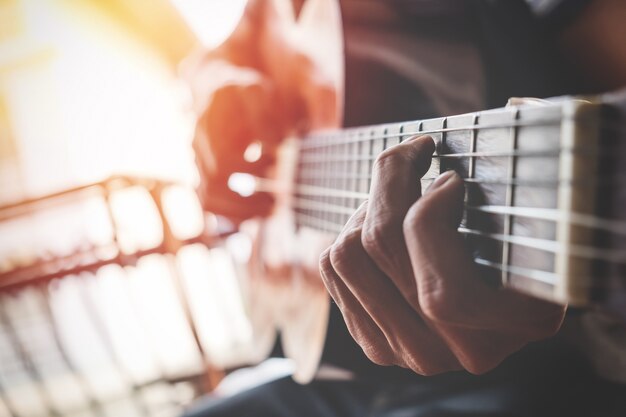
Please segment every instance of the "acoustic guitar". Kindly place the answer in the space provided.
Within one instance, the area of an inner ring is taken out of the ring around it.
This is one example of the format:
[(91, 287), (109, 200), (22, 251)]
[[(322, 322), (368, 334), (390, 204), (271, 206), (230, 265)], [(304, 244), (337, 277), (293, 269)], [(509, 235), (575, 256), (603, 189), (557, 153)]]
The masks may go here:
[(375, 159), (382, 151), (416, 135), (431, 135), (437, 144), (429, 172), (419, 180), (424, 190), (442, 172), (453, 169), (463, 178), (466, 188), (464, 215), (458, 231), (464, 235), (478, 265), (499, 285), (555, 302), (581, 306), (600, 304), (610, 309), (623, 310), (626, 303), (626, 190), (622, 184), (626, 176), (626, 166), (621, 157), (626, 151), (626, 132), (623, 127), (626, 114), (626, 95), (589, 98), (563, 97), (532, 104), (511, 105), (503, 108), (449, 117), (313, 133), (300, 142), (293, 195), (291, 201), (297, 225), (337, 234), (358, 206), (367, 198)]

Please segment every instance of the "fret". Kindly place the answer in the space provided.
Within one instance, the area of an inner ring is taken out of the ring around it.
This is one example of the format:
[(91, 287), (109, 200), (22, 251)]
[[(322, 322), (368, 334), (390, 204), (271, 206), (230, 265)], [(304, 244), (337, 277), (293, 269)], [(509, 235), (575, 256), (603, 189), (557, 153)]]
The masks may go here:
[(385, 148), (385, 144), (387, 137), (387, 127), (384, 125), (376, 127), (373, 131), (374, 134), (372, 140), (372, 152), (370, 155), (371, 160), (373, 161), (383, 152)]
[[(439, 141), (438, 146), (438, 152), (440, 155), (448, 154), (446, 137), (448, 132), (446, 131), (448, 118), (446, 117), (442, 119), (441, 132)], [(440, 174), (448, 170), (454, 168), (449, 168), (449, 165), (445, 159), (442, 159), (440, 163)], [(450, 152), (453, 153), (455, 152)]]
[[(331, 165), (331, 172), (335, 172), (341, 169), (344, 161), (334, 158), (328, 158)], [(336, 153), (340, 155), (346, 155), (344, 148), (347, 144), (345, 142), (341, 142), (333, 147)], [(331, 188), (337, 190), (342, 190), (339, 183), (340, 179), (333, 175), (330, 180), (331, 182)], [(330, 218), (330, 222), (335, 223), (341, 224), (341, 213), (332, 212)], [(342, 193), (331, 197), (329, 204), (340, 204), (344, 197)], [(334, 155), (331, 151), (331, 156)]]
[[(350, 153), (348, 150), (349, 146), (352, 145), (351, 137), (355, 134), (352, 131), (348, 137), (348, 140), (341, 144), (340, 147), (339, 154), (350, 155)], [(347, 187), (348, 179), (343, 176), (336, 176), (335, 179), (337, 185), (337, 189), (344, 190), (348, 189)], [(345, 206), (349, 206), (348, 205), (349, 200), (347, 196), (343, 195), (342, 197), (337, 198), (336, 203), (337, 204)], [(337, 163), (336, 168), (338, 172), (345, 172), (347, 165), (350, 161), (350, 160), (343, 163)], [(344, 224), (344, 213), (336, 213), (336, 221), (341, 224)]]
[[(373, 156), (375, 151), (374, 146), (374, 142), (373, 138), (377, 137), (376, 136), (376, 131), (372, 128), (369, 133), (371, 140), (368, 141), (367, 164), (367, 168), (370, 175), (373, 171)], [(371, 174), (367, 182), (367, 192), (371, 191), (372, 179)]]
[[(515, 115), (520, 124), (528, 126), (516, 129), (517, 140), (515, 145), (519, 153), (532, 152), (539, 152), (558, 147), (563, 149), (555, 159), (556, 163), (541, 164), (537, 161), (532, 161), (528, 158), (519, 157), (515, 158), (514, 170), (517, 182), (514, 186), (513, 199), (511, 206), (555, 210), (558, 206), (558, 189), (567, 185), (559, 181), (564, 178), (559, 178), (559, 161), (570, 151), (563, 148), (561, 141), (561, 129), (557, 126), (546, 126), (540, 127), (532, 126), (532, 122), (535, 118), (546, 117), (534, 112), (525, 112), (521, 111), (516, 114), (512, 112), (509, 120), (515, 120)], [(561, 255), (542, 252), (530, 247), (523, 247), (519, 245), (509, 244), (508, 249), (508, 263), (514, 267), (525, 267), (555, 272), (557, 267), (557, 258)], [(549, 240), (557, 240), (557, 222), (546, 221), (541, 219), (529, 219), (515, 215), (510, 217), (509, 222), (505, 227), (510, 226), (510, 235), (531, 237)], [(554, 293), (555, 288), (532, 280), (527, 277), (518, 275), (510, 271), (506, 285), (515, 288), (527, 288), (530, 292), (550, 298)], [(530, 187), (527, 184), (538, 180), (559, 182), (556, 189)], [(541, 109), (541, 112), (549, 117), (557, 117), (561, 110), (554, 114), (552, 109)], [(500, 186), (505, 194), (509, 186)], [(509, 138), (515, 132), (509, 131)], [(569, 175), (568, 180), (576, 180)]]
[[(475, 172), (476, 158), (475, 154), (477, 153), (476, 142), (477, 135), (478, 129), (471, 129), (470, 136), (469, 153), (472, 154), (469, 158), (467, 177), (468, 182), (472, 182), (475, 178)], [(465, 190), (464, 201), (467, 206), (469, 204), (470, 194), (470, 187), (466, 187)], [(476, 113), (471, 116), (471, 125), (475, 127), (478, 123), (479, 117)], [(464, 212), (461, 224), (468, 225), (468, 217), (472, 213)], [(465, 238), (469, 245), (472, 244), (470, 235)]]
[[(354, 173), (356, 169), (356, 160), (352, 159), (345, 164), (346, 169), (342, 172), (345, 179), (345, 189), (350, 190), (354, 190), (355, 184), (355, 180), (347, 175), (344, 174)], [(356, 155), (355, 149), (358, 144), (357, 142), (352, 141), (346, 145), (348, 148), (348, 153), (352, 155)], [(346, 197), (346, 202), (348, 207), (354, 207), (354, 202), (352, 198)], [(346, 223), (350, 215), (351, 214), (346, 214)], [(358, 136), (358, 131), (352, 134)]]
[(388, 126), (386, 130), (386, 134), (387, 138), (385, 146), (385, 150), (400, 143), (402, 136), (403, 124), (394, 124)]
[[(330, 154), (331, 144), (335, 143), (329, 135), (324, 142), (323, 154), (324, 158), (322, 161), (323, 168), (327, 171), (331, 171), (332, 167), (329, 158)], [(318, 221), (322, 226), (326, 223), (331, 221), (332, 213), (325, 211), (320, 213)], [(322, 185), (327, 188), (331, 187), (331, 177), (326, 177), (323, 181)], [(322, 195), (321, 200), (326, 204), (330, 204), (331, 200), (331, 195)], [(327, 228), (326, 231), (330, 231)]]
[[(332, 170), (337, 171), (342, 170), (344, 165), (345, 161), (339, 160), (331, 157), (337, 154), (340, 155), (345, 155), (346, 153), (344, 149), (347, 144), (346, 141), (332, 147), (330, 153), (329, 159), (331, 162)], [(331, 197), (330, 204), (341, 204), (345, 197), (344, 193), (337, 193), (336, 195)], [(342, 213), (333, 213), (330, 219), (330, 223), (342, 224)], [(340, 179), (335, 176), (331, 177), (332, 184), (332, 188), (336, 190), (342, 190), (340, 183)], [(350, 137), (350, 133), (348, 137)]]
[[(483, 152), (472, 152), (471, 143), (472, 145), (472, 135), (478, 130), (467, 129), (455, 129), (460, 127), (469, 126), (473, 124), (474, 115), (463, 115), (450, 117), (445, 120), (446, 126), (452, 128), (456, 128), (444, 135), (445, 139), (445, 149), (446, 155), (439, 156), (445, 161), (446, 169), (453, 169), (461, 176), (466, 178), (470, 177), (470, 171), (469, 166), (471, 159), (475, 160), (479, 156), (488, 156)], [(511, 152), (506, 152), (508, 156)]]
[[(505, 207), (512, 207), (514, 203), (514, 185), (512, 181), (515, 177), (516, 160), (515, 156), (510, 156), (508, 164), (508, 175), (510, 182), (506, 185)], [(506, 267), (502, 271), (501, 280), (503, 284), (507, 284), (510, 278), (508, 269), (511, 265), (510, 258), (511, 244), (508, 240), (503, 243), (502, 264)], [(504, 219), (504, 234), (509, 237), (512, 233), (512, 214), (506, 213)], [(511, 134), (510, 142), (512, 152), (517, 151), (517, 134), (518, 130), (515, 126), (510, 128)], [(519, 112), (516, 108), (513, 112), (513, 121), (516, 121), (519, 117)]]
[[(434, 153), (434, 157), (428, 170), (421, 181), (422, 189), (423, 191), (427, 189), (429, 185), (434, 181), (428, 178), (437, 178), (443, 171), (441, 165), (441, 133), (433, 133), (431, 136), (434, 140), (436, 144), (436, 149)], [(421, 121), (417, 125), (420, 134), (429, 131), (442, 129), (443, 123), (443, 118), (436, 118), (438, 119), (433, 119)]]
[[(360, 168), (359, 161), (352, 160), (348, 165), (348, 170), (347, 174), (353, 174), (358, 173)], [(348, 185), (347, 189), (350, 190), (358, 191), (358, 183), (359, 179), (355, 177), (348, 177)], [(359, 154), (359, 142), (353, 142), (349, 145), (350, 149), (350, 153), (356, 156)], [(350, 197), (349, 199), (351, 208), (352, 207), (355, 211), (360, 203), (357, 199)], [(361, 134), (362, 130), (357, 131), (353, 134), (358, 137)], [(345, 221), (347, 221), (352, 214), (347, 214)]]
[[(357, 179), (357, 191), (363, 193), (367, 193), (369, 190), (370, 172), (368, 164), (359, 158), (358, 163), (358, 167), (356, 175)], [(359, 146), (357, 155), (362, 156), (369, 151), (369, 143), (368, 143), (362, 141), (358, 144)], [(358, 133), (361, 138), (367, 136), (369, 132), (363, 130)]]
[[(468, 178), (472, 179), (475, 178), (475, 168), (476, 158), (473, 154), (477, 153), (476, 143), (477, 133), (477, 129), (472, 129), (471, 132), (470, 144), (470, 148), (469, 152), (473, 155), (470, 158), (469, 163), (468, 174)], [(479, 116), (476, 114), (472, 114), (472, 126), (476, 126), (478, 124)]]

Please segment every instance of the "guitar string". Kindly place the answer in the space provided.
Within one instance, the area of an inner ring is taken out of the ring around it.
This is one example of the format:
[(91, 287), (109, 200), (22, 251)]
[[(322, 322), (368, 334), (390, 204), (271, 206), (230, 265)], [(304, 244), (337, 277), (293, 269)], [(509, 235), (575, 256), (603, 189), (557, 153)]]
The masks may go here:
[[(462, 152), (439, 154), (433, 154), (430, 159), (451, 159), (474, 158), (494, 158), (517, 157), (552, 158), (557, 158), (565, 154), (572, 154), (578, 157), (592, 158), (603, 157), (619, 157), (615, 153), (614, 149), (587, 147), (580, 147), (574, 148), (564, 147), (541, 150), (524, 150), (524, 149), (512, 151), (486, 151)], [(313, 153), (303, 153), (298, 161), (299, 165), (314, 163), (372, 161), (377, 159), (379, 155), (363, 154), (335, 154)]]
[[(533, 179), (522, 179), (514, 178), (510, 180), (506, 180), (486, 178), (480, 178), (460, 177), (466, 184), (490, 185), (510, 185), (527, 187), (548, 188), (556, 188), (562, 185), (568, 185), (576, 187), (587, 187), (616, 186), (626, 183), (626, 174), (621, 174), (623, 175), (590, 177), (573, 180), (573, 179), (564, 178), (551, 180)], [(310, 172), (301, 173), (298, 178), (301, 184), (307, 185), (305, 181), (312, 180), (322, 180), (331, 177), (337, 179), (343, 179), (361, 181), (374, 179), (372, 174), (353, 174), (342, 171), (328, 171), (328, 174), (322, 171)], [(420, 181), (433, 181), (438, 177), (422, 177)]]
[[(554, 240), (515, 235), (511, 235), (496, 233), (491, 233), (465, 227), (458, 227), (458, 232), (462, 234), (476, 236), (500, 242), (505, 242), (557, 255), (566, 255), (580, 258), (604, 261), (614, 263), (622, 263), (626, 262), (626, 250), (601, 248), (586, 245), (574, 244), (567, 245)], [(344, 227), (337, 223), (325, 220), (324, 223), (334, 224), (333, 230), (339, 233)]]
[[(382, 136), (373, 136), (376, 134), (380, 135), (379, 130), (389, 129), (389, 126), (369, 126), (352, 129), (348, 129), (326, 132), (320, 132), (304, 137), (301, 144), (300, 149), (307, 149), (321, 147), (331, 145), (340, 145), (361, 142), (366, 142), (383, 139), (400, 138), (405, 136), (424, 135), (483, 129), (530, 127), (550, 126), (551, 125), (558, 126), (565, 120), (570, 120), (574, 121), (575, 119), (560, 119), (551, 119), (537, 120), (525, 122), (521, 121), (516, 122), (492, 123), (430, 129), (422, 130), (423, 123), (428, 121), (419, 121), (395, 125), (398, 132), (390, 133), (382, 133)], [(415, 131), (398, 131), (407, 124), (418, 124), (419, 128)], [(449, 118), (440, 119), (443, 125)], [(435, 119), (429, 123), (433, 123), (439, 119)], [(364, 133), (370, 131), (370, 136)]]
[[(583, 226), (590, 229), (597, 229), (616, 234), (626, 234), (626, 221), (600, 217), (596, 215), (581, 213), (575, 213), (549, 208), (489, 205), (474, 206), (466, 205), (465, 209), (495, 214), (506, 214), (521, 217), (526, 217), (539, 220), (556, 221), (579, 226)], [(312, 208), (310, 207), (297, 207), (297, 205), (315, 205), (316, 209), (350, 215), (357, 208), (348, 206), (317, 201), (300, 197), (319, 197), (348, 199), (363, 201), (369, 198), (369, 192), (352, 191), (306, 184), (298, 184), (293, 191), (291, 197), (291, 203), (294, 208)], [(281, 188), (282, 183), (274, 180), (256, 177), (255, 191), (260, 192), (285, 193), (286, 188)]]
[(598, 128), (603, 133), (626, 133), (626, 127), (621, 123), (604, 123), (599, 127), (595, 123), (573, 118), (562, 118), (557, 119), (536, 120), (500, 123), (468, 125), (453, 127), (439, 128), (423, 130), (399, 131), (408, 124), (420, 124), (420, 122), (413, 122), (397, 125), (391, 129), (398, 132), (379, 132), (390, 128), (383, 126), (368, 126), (351, 129), (351, 128), (326, 132), (316, 132), (302, 138), (299, 148), (303, 150), (332, 146), (338, 146), (362, 142), (372, 142), (377, 140), (410, 138), (419, 135), (432, 135), (456, 132), (497, 129), (508, 129), (528, 127), (560, 127), (562, 122), (576, 122), (577, 126)]
[[(575, 149), (563, 147), (561, 148), (549, 149), (537, 151), (533, 150), (505, 151), (483, 151), (458, 153), (436, 154), (431, 155), (431, 159), (457, 159), (473, 157), (477, 158), (496, 157), (525, 157), (548, 158), (556, 158), (560, 156), (564, 153), (569, 153), (579, 155), (586, 157), (596, 157), (598, 153), (590, 149)], [(379, 155), (364, 155), (342, 154), (327, 155), (321, 154), (304, 154), (299, 159), (298, 164), (322, 162), (345, 162), (372, 161), (377, 159)]]
[[(536, 220), (549, 221), (592, 229), (601, 230), (613, 234), (626, 235), (626, 221), (603, 218), (589, 214), (563, 211), (558, 209), (546, 208), (493, 205), (481, 205), (477, 206), (465, 205), (464, 209), (470, 211), (482, 213), (502, 215), (508, 215)], [(347, 215), (352, 215), (357, 208), (335, 204), (299, 198), (295, 198), (291, 205), (297, 209), (306, 209), (317, 210), (321, 213), (326, 212)], [(366, 198), (361, 199), (363, 202)]]
[[(537, 269), (529, 268), (521, 268), (517, 272), (521, 275), (551, 285), (555, 285), (559, 278), (557, 274)], [(319, 229), (320, 228), (336, 233), (340, 233), (342, 229), (338, 224), (311, 216), (310, 216), (301, 213), (300, 218), (302, 226), (308, 226)], [(504, 265), (478, 257), (473, 259), (476, 264), (487, 266), (503, 271)]]
[[(496, 269), (500, 271), (508, 272), (551, 285), (555, 285), (560, 280), (560, 276), (556, 273), (534, 268), (522, 267), (515, 265), (505, 265), (479, 257), (474, 257), (474, 262), (480, 265)], [(320, 228), (336, 233), (340, 233), (343, 227), (336, 223), (304, 214), (300, 214), (301, 225), (308, 226), (319, 229)], [(611, 288), (611, 285), (599, 285), (599, 280), (609, 280), (610, 277), (593, 276), (587, 277), (595, 282), (594, 286), (598, 288), (602, 287)]]

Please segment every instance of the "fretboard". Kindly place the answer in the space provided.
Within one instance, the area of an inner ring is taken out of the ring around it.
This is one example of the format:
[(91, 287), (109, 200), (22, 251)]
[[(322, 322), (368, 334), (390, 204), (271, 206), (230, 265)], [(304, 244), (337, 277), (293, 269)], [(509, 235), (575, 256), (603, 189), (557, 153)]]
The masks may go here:
[(375, 160), (382, 151), (416, 135), (431, 135), (437, 144), (430, 169), (420, 181), (424, 190), (442, 172), (454, 168), (466, 182), (465, 214), (458, 230), (465, 235), (474, 253), (476, 263), (487, 270), (502, 284), (550, 300), (580, 304), (589, 302), (595, 260), (622, 261), (625, 254), (602, 250), (592, 245), (595, 230), (615, 226), (611, 221), (596, 217), (597, 180), (588, 174), (598, 172), (601, 113), (602, 105), (568, 98), (542, 106), (511, 107), (450, 117), (314, 133), (303, 140), (300, 149), (297, 180), (293, 204), (298, 225), (337, 234), (359, 205), (368, 197)]

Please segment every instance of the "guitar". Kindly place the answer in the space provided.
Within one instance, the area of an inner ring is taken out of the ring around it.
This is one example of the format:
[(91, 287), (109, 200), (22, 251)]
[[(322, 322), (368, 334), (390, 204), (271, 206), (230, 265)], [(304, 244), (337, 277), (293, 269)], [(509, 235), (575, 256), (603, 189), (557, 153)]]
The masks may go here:
[[(269, 179), (256, 178), (256, 191), (277, 192), (275, 215), (265, 222), (263, 233), (253, 235), (265, 253), (285, 247), (285, 264), (291, 266), (299, 246), (267, 226), (282, 220), (300, 229), (301, 234), (311, 230), (321, 232), (322, 240), (336, 236), (358, 205), (368, 197), (373, 167), (378, 153), (417, 134), (430, 134), (437, 144), (431, 168), (421, 181), (425, 189), (440, 172), (455, 169), (467, 185), (464, 215), (458, 231), (465, 236), (477, 264), (494, 284), (555, 302), (583, 306), (598, 304), (615, 309), (626, 304), (626, 281), (621, 270), (626, 254), (622, 236), (626, 228), (620, 206), (623, 198), (618, 186), (622, 175), (619, 160), (621, 149), (619, 125), (623, 118), (624, 108), (613, 100), (564, 98), (535, 106), (523, 104), (500, 109), (435, 119), (350, 129), (315, 132), (298, 141), (289, 149), (294, 168)], [(280, 328), (285, 351), (303, 371), (295, 377), (305, 381), (315, 373), (322, 349), (328, 311), (327, 293), (315, 299), (295, 274), (287, 276), (278, 256), (268, 263), (253, 251), (252, 275), (265, 278), (247, 280), (245, 288), (251, 317), (264, 317), (263, 328)], [(334, 84), (339, 98), (337, 112), (341, 112), (342, 70), (341, 31), (338, 4), (331, 0), (309, 0), (298, 18), (288, 17), (289, 38), (306, 52)], [(273, 282), (272, 269), (282, 278)], [(267, 309), (262, 300), (271, 300)], [(312, 268), (318, 270), (316, 256)]]
[(384, 150), (416, 135), (431, 135), (437, 144), (429, 172), (419, 180), (424, 190), (441, 172), (456, 170), (466, 183), (464, 217), (457, 231), (465, 235), (476, 262), (499, 285), (550, 301), (577, 306), (601, 305), (609, 309), (623, 310), (626, 303), (626, 191), (621, 188), (626, 168), (620, 157), (626, 150), (623, 121), (626, 116), (626, 96), (588, 98), (567, 97), (544, 101), (540, 105), (524, 104), (469, 114), (418, 121), (312, 133), (299, 142), (295, 179), (290, 200), (297, 226), (337, 234), (358, 206), (367, 198), (375, 158)]

